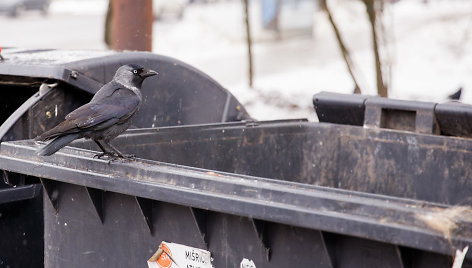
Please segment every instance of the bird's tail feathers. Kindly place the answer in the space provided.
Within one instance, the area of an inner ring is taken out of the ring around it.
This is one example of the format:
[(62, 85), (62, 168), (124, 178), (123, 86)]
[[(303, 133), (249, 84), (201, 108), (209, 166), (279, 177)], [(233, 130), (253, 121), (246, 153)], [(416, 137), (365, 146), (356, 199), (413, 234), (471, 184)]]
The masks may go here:
[(50, 130), (45, 132), (42, 134), (34, 138), (35, 141), (46, 141), (51, 140), (60, 136), (61, 134), (62, 133), (53, 132), (54, 128)]
[(79, 133), (72, 133), (74, 134), (63, 135), (65, 136), (60, 136), (56, 138), (46, 145), (37, 151), (37, 155), (42, 156), (48, 156), (53, 154), (59, 150), (67, 145), (74, 140), (81, 137)]

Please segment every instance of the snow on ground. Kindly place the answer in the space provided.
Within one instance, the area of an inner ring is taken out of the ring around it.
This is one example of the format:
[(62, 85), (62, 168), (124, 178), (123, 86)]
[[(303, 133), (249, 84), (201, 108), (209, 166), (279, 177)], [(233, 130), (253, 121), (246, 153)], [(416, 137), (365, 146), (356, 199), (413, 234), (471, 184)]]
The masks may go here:
[[(211, 5), (194, 6), (188, 9), (184, 21), (175, 24), (157, 23), (155, 29), (155, 52), (174, 56), (192, 64), (208, 73), (230, 90), (243, 102), (253, 116), (259, 119), (294, 118), (300, 117), (315, 118), (312, 107), (312, 95), (320, 91), (351, 93), (354, 87), (341, 56), (332, 30), (324, 13), (314, 8), (310, 17), (312, 29), (307, 30), (301, 27), (297, 31), (288, 24), (301, 12), (291, 10), (289, 6), (283, 6), (281, 23), (283, 27), (281, 39), (277, 40), (273, 34), (263, 31), (260, 26), (260, 7), (257, 1), (251, 4), (251, 21), (253, 26), (255, 77), (254, 90), (247, 87), (247, 65), (245, 39), (242, 18), (242, 8), (239, 2), (224, 2)], [(384, 18), (389, 43), (387, 59), (391, 64), (390, 96), (394, 98), (440, 102), (461, 86), (465, 89), (463, 102), (472, 103), (472, 49), (470, 37), (472, 29), (472, 1), (465, 0), (443, 1), (431, 0), (426, 4), (420, 0), (404, 0), (386, 7)], [(364, 6), (358, 1), (330, 1), (330, 6), (354, 59), (364, 94), (376, 94), (373, 56), (371, 51), (370, 30)]]
[(53, 1), (50, 7), (50, 12), (54, 14), (82, 15), (86, 14), (87, 15), (105, 15), (107, 10), (108, 5), (108, 1), (100, 0), (53, 0)]
[[(308, 118), (316, 121), (311, 101), (314, 94), (323, 90), (350, 94), (354, 87), (341, 56), (332, 30), (325, 15), (310, 0), (284, 1), (281, 13), (281, 34), (278, 39), (274, 33), (263, 30), (260, 23), (261, 19), (260, 1), (252, 0), (250, 6), (255, 74), (254, 88), (248, 88), (247, 67), (247, 51), (245, 40), (242, 0), (222, 1), (211, 4), (193, 4), (188, 6), (181, 21), (171, 18), (154, 22), (153, 43), (153, 52), (177, 58), (204, 71), (231, 91), (245, 106), (256, 119)], [(387, 60), (392, 64), (389, 96), (395, 98), (441, 102), (461, 85), (464, 89), (463, 101), (472, 104), (472, 0), (429, 0), (426, 5), (423, 0), (402, 0), (386, 6), (384, 18), (389, 46), (382, 50), (388, 52)], [(26, 15), (18, 19), (0, 17), (0, 25), (9, 25), (0, 29), (0, 45), (32, 48), (86, 49), (103, 50), (103, 26), (107, 0), (54, 0), (48, 18), (42, 18), (39, 14)], [(370, 31), (364, 6), (357, 0), (329, 0), (330, 6), (354, 60), (362, 89), (364, 94), (375, 94), (374, 62), (371, 50)], [(37, 29), (52, 29), (43, 32)], [(7, 33), (8, 28), (14, 33)], [(17, 32), (24, 33), (18, 37)]]

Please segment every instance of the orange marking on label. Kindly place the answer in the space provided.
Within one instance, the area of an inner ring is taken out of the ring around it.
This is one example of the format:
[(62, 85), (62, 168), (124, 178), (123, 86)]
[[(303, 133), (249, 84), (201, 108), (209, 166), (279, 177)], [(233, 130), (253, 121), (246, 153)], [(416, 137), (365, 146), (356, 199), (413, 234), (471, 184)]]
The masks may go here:
[(172, 253), (167, 245), (163, 244), (162, 243), (162, 248), (164, 251), (161, 255), (156, 261), (159, 266), (163, 268), (170, 268), (172, 264), (172, 260), (171, 259), (167, 254), (168, 252), (171, 257), (172, 255)]

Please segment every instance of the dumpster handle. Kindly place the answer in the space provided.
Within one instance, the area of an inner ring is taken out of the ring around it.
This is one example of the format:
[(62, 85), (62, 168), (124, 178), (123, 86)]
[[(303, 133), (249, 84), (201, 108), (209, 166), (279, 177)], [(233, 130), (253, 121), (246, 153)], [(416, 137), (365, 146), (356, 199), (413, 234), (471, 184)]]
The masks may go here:
[(0, 189), (0, 204), (13, 202), (14, 201), (20, 201), (24, 200), (33, 199), (39, 195), (42, 189), (41, 185), (37, 184), (31, 184), (33, 185), (20, 186), (12, 188)]

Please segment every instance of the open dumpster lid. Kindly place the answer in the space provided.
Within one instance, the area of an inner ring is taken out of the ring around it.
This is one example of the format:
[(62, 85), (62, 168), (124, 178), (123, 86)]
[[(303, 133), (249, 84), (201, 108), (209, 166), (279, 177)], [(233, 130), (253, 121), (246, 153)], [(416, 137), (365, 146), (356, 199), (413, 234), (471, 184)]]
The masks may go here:
[[(133, 123), (135, 127), (150, 127), (193, 124), (238, 121), (251, 118), (242, 104), (227, 90), (207, 75), (193, 67), (176, 59), (147, 52), (82, 51), (65, 51), (48, 49), (38, 50), (31, 50), (11, 48), (2, 49), (4, 60), (0, 62), (0, 94), (7, 95), (13, 91), (18, 92), (33, 88), (39, 88), (42, 83), (60, 83), (46, 95), (36, 94), (22, 104), (8, 120), (0, 126), (0, 139), (5, 140), (4, 135), (13, 128), (14, 124), (28, 112), (36, 113), (32, 110), (43, 110), (52, 109), (48, 105), (54, 104), (61, 109), (52, 107), (54, 113), (59, 115), (59, 119), (45, 117), (44, 111), (40, 111), (36, 119), (48, 122), (40, 122), (49, 129), (59, 123), (72, 108), (84, 103), (85, 98), (90, 97), (104, 84), (110, 81), (118, 68), (125, 64), (135, 63), (158, 71), (160, 76), (144, 82), (142, 89), (143, 103), (137, 116)], [(14, 135), (7, 140), (33, 137)], [(39, 135), (33, 131), (30, 135)]]

